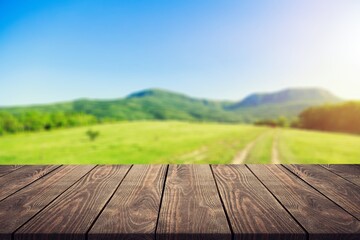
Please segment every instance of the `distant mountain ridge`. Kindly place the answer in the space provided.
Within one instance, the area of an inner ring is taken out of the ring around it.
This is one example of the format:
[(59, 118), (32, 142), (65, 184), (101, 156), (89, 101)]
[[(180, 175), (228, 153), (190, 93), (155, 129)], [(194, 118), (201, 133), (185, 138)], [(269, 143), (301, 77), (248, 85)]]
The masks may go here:
[(185, 95), (185, 94), (180, 93), (162, 89), (158, 88), (152, 88), (150, 89), (145, 89), (140, 91), (134, 92), (125, 97), (128, 99), (134, 98), (138, 98), (152, 96), (165, 96), (163, 95), (171, 96), (175, 96), (187, 98), (191, 98), (190, 97)]
[(252, 94), (248, 96), (237, 104), (235, 106), (239, 108), (242, 107), (254, 107), (262, 105), (292, 103), (306, 102), (315, 103), (332, 103), (341, 101), (340, 99), (328, 91), (323, 89), (317, 88), (299, 88), (295, 89), (287, 89), (276, 92), (270, 93), (258, 93)]
[(280, 116), (293, 117), (297, 116), (303, 110), (311, 106), (321, 105), (327, 103), (333, 103), (342, 101), (342, 100), (326, 90), (317, 88), (294, 88), (271, 93), (257, 93), (249, 95), (239, 102), (207, 100), (207, 99), (194, 98), (183, 94), (160, 89), (147, 89), (133, 93), (122, 99), (104, 100), (81, 99), (70, 102), (42, 105), (14, 107), (6, 107), (0, 108), (2, 112), (9, 112), (13, 114), (21, 114), (28, 111), (48, 112), (83, 113), (93, 115), (99, 119), (110, 120), (164, 120), (168, 119), (177, 120), (187, 120), (227, 122), (249, 122), (260, 119), (269, 118), (275, 118)]
[(289, 88), (280, 91), (268, 93), (257, 93), (251, 94), (242, 100), (227, 107), (231, 111), (233, 111), (245, 117), (246, 121), (250, 121), (254, 118), (259, 119), (269, 119), (276, 118), (280, 116), (284, 116), (290, 118), (294, 118), (301, 112), (309, 107), (340, 102), (343, 100), (328, 91), (320, 88)]

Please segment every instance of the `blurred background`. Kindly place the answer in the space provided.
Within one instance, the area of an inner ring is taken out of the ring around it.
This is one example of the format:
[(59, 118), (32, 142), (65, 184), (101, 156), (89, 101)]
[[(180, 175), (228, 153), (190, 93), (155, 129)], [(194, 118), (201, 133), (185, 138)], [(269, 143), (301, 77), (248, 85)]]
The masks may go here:
[(0, 164), (69, 163), (329, 163), (359, 163), (360, 151), (360, 27), (360, 2), (355, 0), (238, 1), (234, 0), (168, 1), (162, 0), (150, 1), (138, 0), (132, 1), (68, 0), (60, 1), (0, 0)]

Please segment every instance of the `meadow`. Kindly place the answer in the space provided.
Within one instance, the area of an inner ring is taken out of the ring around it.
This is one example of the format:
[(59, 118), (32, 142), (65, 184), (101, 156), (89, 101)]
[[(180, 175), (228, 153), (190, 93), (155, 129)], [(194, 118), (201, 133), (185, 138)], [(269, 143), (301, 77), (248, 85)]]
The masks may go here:
[[(248, 148), (241, 163), (273, 163), (277, 161), (284, 163), (319, 163), (323, 164), (332, 163), (347, 164), (360, 162), (360, 137), (355, 135), (298, 130), (282, 128), (271, 128), (240, 124), (193, 123), (172, 121), (135, 121), (96, 125), (89, 127), (81, 127), (29, 133), (20, 133), (12, 135), (5, 135), (0, 138), (0, 164), (134, 164), (187, 163), (205, 163), (220, 164), (233, 163), (236, 155)], [(93, 141), (85, 134), (89, 129), (99, 132), (99, 136)]]

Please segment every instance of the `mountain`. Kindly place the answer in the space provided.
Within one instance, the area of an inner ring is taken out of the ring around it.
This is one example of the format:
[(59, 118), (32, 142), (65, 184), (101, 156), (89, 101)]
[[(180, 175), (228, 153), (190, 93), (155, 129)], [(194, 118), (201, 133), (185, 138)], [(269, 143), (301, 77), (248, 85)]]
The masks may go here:
[(51, 113), (55, 112), (76, 113), (83, 113), (93, 115), (101, 120), (150, 120), (154, 119), (161, 120), (170, 119), (174, 120), (199, 121), (234, 122), (239, 122), (243, 121), (242, 117), (238, 114), (223, 109), (233, 102), (215, 101), (204, 99), (193, 98), (182, 94), (159, 89), (148, 89), (133, 93), (122, 99), (106, 100), (78, 99), (72, 102), (45, 105), (27, 106), (0, 108), (0, 112), (3, 111), (18, 115), (30, 111)]
[(245, 107), (255, 107), (263, 105), (295, 104), (302, 103), (316, 104), (331, 103), (335, 103), (340, 101), (340, 99), (328, 91), (323, 89), (317, 88), (299, 88), (295, 89), (287, 89), (280, 91), (272, 93), (265, 93), (261, 94), (259, 93), (252, 94), (236, 104), (232, 106), (233, 109)]
[(229, 106), (227, 109), (235, 112), (248, 118), (256, 118), (260, 119), (269, 118), (276, 118), (279, 116), (292, 117), (296, 116), (305, 109), (312, 106), (335, 103), (342, 101), (341, 99), (326, 90), (318, 88), (294, 88), (292, 89), (287, 89), (271, 93), (258, 93), (252, 94), (243, 99), (243, 100)]
[(95, 116), (98, 120), (149, 120), (154, 119), (161, 120), (170, 119), (174, 120), (232, 122), (250, 122), (256, 119), (269, 118), (275, 118), (279, 116), (295, 117), (307, 107), (340, 101), (341, 100), (326, 90), (309, 88), (310, 89), (289, 89), (273, 93), (258, 94), (252, 94), (239, 102), (217, 101), (190, 97), (186, 95), (165, 90), (159, 89), (149, 89), (133, 93), (122, 99), (104, 100), (81, 99), (70, 102), (44, 105), (13, 107), (0, 108), (0, 112), (8, 112), (15, 115), (19, 115), (31, 111), (51, 113), (57, 112), (72, 113), (83, 113)]
[(177, 120), (201, 120), (208, 121), (231, 122), (238, 122), (242, 120), (240, 116), (231, 112), (224, 111), (225, 102), (215, 101), (194, 98), (181, 94), (159, 89), (149, 89), (130, 94), (126, 98), (110, 101), (88, 100), (79, 100), (74, 102), (73, 109), (77, 112), (82, 112), (94, 115), (100, 118), (110, 118), (120, 120), (159, 119), (160, 120), (170, 119)]

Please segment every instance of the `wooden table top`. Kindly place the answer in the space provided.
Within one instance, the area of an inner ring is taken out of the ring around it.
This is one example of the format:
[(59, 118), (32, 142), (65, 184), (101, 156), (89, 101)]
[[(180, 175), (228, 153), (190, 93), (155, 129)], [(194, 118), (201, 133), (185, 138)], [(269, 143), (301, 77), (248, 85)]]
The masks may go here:
[(360, 165), (62, 165), (38, 165), (36, 166), (0, 166), (0, 239), (196, 239), (360, 239)]

